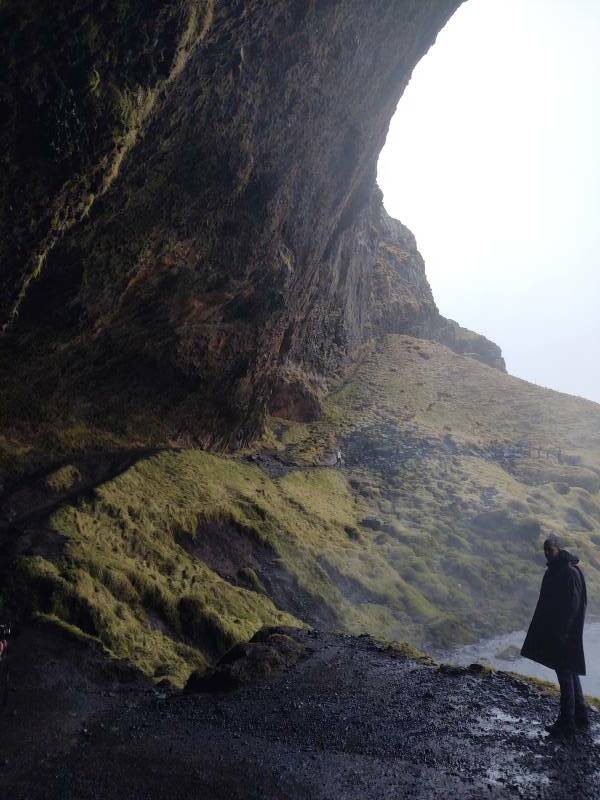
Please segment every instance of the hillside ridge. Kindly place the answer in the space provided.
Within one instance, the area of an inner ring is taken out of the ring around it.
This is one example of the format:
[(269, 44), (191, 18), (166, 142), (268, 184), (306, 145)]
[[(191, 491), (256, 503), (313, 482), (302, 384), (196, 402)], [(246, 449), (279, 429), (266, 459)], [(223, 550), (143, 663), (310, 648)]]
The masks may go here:
[(547, 531), (557, 529), (582, 560), (590, 591), (591, 610), (597, 612), (600, 580), (600, 407), (593, 403), (542, 389), (432, 341), (388, 333), (373, 343), (340, 387), (323, 398), (321, 415), (310, 422), (271, 417), (265, 435), (251, 448), (227, 455), (186, 448), (108, 454), (84, 452), (7, 486), (0, 507), (4, 546), (4, 604), (97, 639), (113, 656), (130, 661), (149, 676), (182, 685), (193, 669), (205, 669), (234, 644), (248, 639), (263, 625), (292, 624), (363, 633), (439, 649), (524, 626), (535, 604), (542, 570), (541, 543)]

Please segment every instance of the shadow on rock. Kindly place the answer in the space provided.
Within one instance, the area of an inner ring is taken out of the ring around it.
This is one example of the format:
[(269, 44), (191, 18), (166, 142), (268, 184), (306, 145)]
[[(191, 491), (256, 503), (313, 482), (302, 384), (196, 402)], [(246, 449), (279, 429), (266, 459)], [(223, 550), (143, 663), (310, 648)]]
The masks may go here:
[(206, 672), (195, 671), (190, 676), (184, 688), (184, 692), (189, 694), (205, 692), (227, 691), (263, 678), (270, 677), (296, 664), (306, 653), (306, 646), (295, 638), (297, 629), (277, 626), (264, 628), (258, 631), (249, 642), (236, 645), (225, 654), (213, 668)]

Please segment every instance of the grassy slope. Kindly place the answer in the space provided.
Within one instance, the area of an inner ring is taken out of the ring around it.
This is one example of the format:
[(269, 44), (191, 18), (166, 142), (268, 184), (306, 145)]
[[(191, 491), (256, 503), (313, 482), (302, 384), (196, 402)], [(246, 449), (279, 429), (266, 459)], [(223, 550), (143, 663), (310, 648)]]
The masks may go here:
[[(362, 497), (379, 532), (364, 534), (379, 547), (379, 554), (413, 590), (418, 589), (424, 636), (442, 644), (473, 632), (492, 632), (524, 623), (534, 603), (541, 573), (540, 542), (550, 527), (564, 534), (565, 542), (581, 555), (594, 596), (600, 580), (600, 407), (594, 403), (527, 384), (433, 343), (400, 336), (388, 336), (362, 363), (348, 382), (329, 399), (323, 419), (311, 426), (289, 426), (279, 432), (287, 451), (300, 461), (326, 460), (335, 442), (347, 447), (348, 477)], [(519, 458), (511, 465), (492, 456), (525, 440), (532, 445), (531, 458)], [(582, 463), (572, 466), (558, 463), (556, 457), (537, 459), (536, 447), (562, 449), (562, 455)], [(406, 458), (397, 444), (423, 442), (416, 456)]]
[[(391, 335), (371, 349), (346, 383), (328, 399), (322, 419), (309, 425), (272, 420), (261, 446), (298, 465), (282, 478), (270, 478), (255, 464), (193, 450), (161, 453), (144, 460), (96, 489), (91, 498), (57, 509), (48, 526), (67, 537), (61, 555), (22, 555), (15, 579), (16, 592), (34, 610), (100, 639), (110, 651), (135, 663), (151, 675), (181, 682), (189, 672), (266, 623), (293, 623), (295, 618), (276, 607), (257, 580), (254, 591), (223, 579), (185, 548), (186, 537), (201, 536), (204, 520), (233, 521), (248, 539), (267, 544), (276, 562), (315, 605), (335, 609), (339, 627), (354, 632), (369, 631), (381, 637), (446, 644), (523, 625), (533, 608), (541, 576), (540, 541), (547, 527), (558, 528), (582, 558), (593, 598), (600, 595), (600, 406), (526, 384), (430, 342)], [(518, 460), (512, 469), (489, 454), (522, 439), (543, 447), (556, 447), (582, 462), (574, 467), (535, 458)], [(325, 467), (338, 444), (347, 458), (343, 470)]]

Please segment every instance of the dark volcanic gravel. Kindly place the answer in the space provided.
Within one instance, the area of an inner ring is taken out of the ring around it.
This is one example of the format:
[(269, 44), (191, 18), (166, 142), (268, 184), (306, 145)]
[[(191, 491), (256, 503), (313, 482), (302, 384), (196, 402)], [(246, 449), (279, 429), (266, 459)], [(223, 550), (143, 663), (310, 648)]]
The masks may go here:
[[(368, 637), (353, 638), (313, 633), (298, 633), (309, 653), (296, 667), (271, 679), (227, 693), (200, 696), (148, 690), (143, 684), (102, 693), (94, 684), (63, 687), (65, 715), (79, 715), (86, 692), (93, 701), (80, 727), (58, 746), (54, 735), (23, 707), (5, 729), (5, 747), (11, 747), (10, 736), (37, 743), (5, 766), (1, 798), (36, 800), (151, 800), (167, 798), (205, 798), (213, 800), (288, 798), (375, 800), (382, 798), (548, 798), (600, 798), (600, 717), (594, 712), (591, 736), (580, 734), (572, 744), (556, 743), (543, 732), (543, 724), (556, 716), (556, 703), (527, 684), (502, 673), (479, 674), (418, 664), (382, 647)], [(39, 758), (30, 755), (44, 749), (44, 737), (52, 749)]]

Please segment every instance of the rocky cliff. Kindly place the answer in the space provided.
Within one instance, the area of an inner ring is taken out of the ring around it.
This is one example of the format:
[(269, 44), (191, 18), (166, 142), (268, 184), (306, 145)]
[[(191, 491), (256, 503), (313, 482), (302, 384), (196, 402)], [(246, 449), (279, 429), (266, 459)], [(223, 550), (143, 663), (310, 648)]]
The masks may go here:
[[(2, 176), (0, 237), (1, 305), (5, 334), (2, 357), (13, 379), (19, 363), (18, 383), (38, 398), (30, 417), (72, 418), (112, 430), (119, 424), (140, 428), (139, 418), (159, 420), (163, 438), (192, 439), (206, 445), (239, 445), (259, 433), (268, 406), (302, 415), (314, 413), (320, 392), (344, 371), (368, 336), (380, 330), (434, 335), (437, 313), (410, 235), (386, 217), (375, 182), (376, 163), (394, 109), (414, 67), (460, 1), (257, 0), (152, 0), (110, 0), (54, 4), (19, 0), (0, 8), (0, 43), (7, 67), (0, 88)], [(7, 420), (16, 407), (31, 406), (16, 389), (12, 401), (4, 400)]]
[(432, 340), (444, 344), (457, 353), (469, 355), (492, 367), (506, 371), (500, 348), (485, 337), (462, 327), (455, 322), (440, 315), (434, 301), (426, 276), (425, 265), (413, 235), (402, 223), (390, 217), (383, 207), (381, 195), (377, 193), (374, 198), (373, 211), (375, 234), (377, 246), (374, 264), (369, 276), (371, 281), (371, 295), (369, 305), (369, 324), (366, 330), (373, 335), (392, 333), (404, 334)]
[[(536, 596), (540, 537), (550, 526), (562, 529), (583, 558), (592, 599), (600, 586), (600, 411), (597, 405), (534, 387), (506, 375), (499, 348), (438, 314), (412, 233), (385, 213), (374, 170), (391, 115), (413, 68), (457, 4), (456, 0), (249, 0), (143, 3), (139, 0), (60, 4), (18, 0), (0, 5), (0, 42), (7, 61), (0, 88), (2, 180), (0, 245), (4, 334), (0, 346), (0, 583), (2, 608), (55, 629), (106, 656), (124, 659), (154, 679), (182, 685), (192, 669), (203, 669), (265, 624), (313, 625), (443, 646), (524, 624)], [(227, 456), (205, 450), (238, 448)]]

